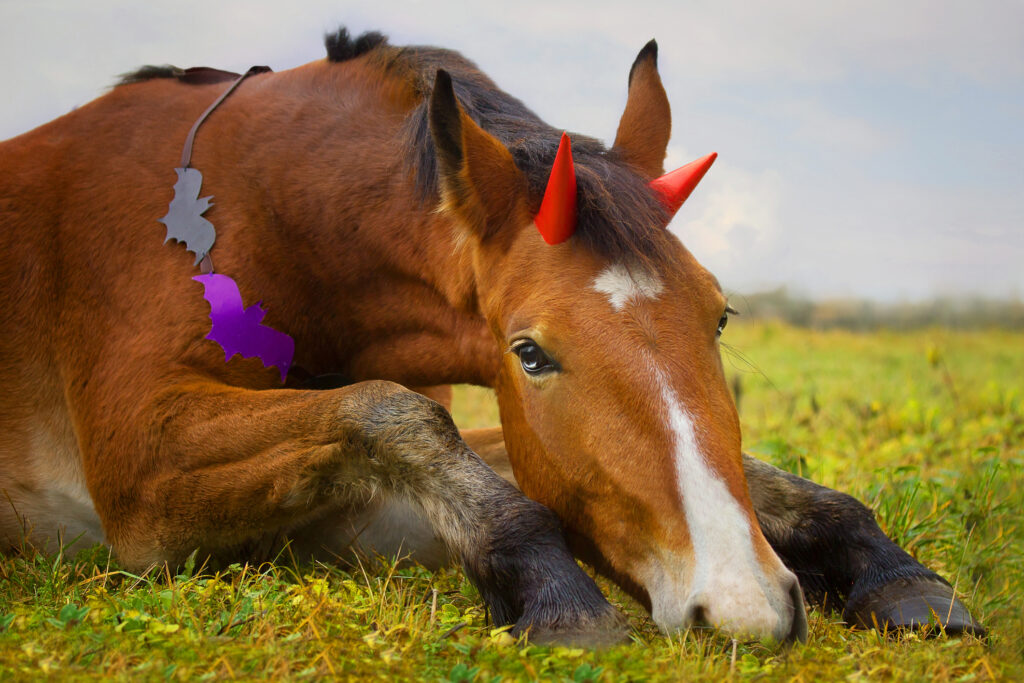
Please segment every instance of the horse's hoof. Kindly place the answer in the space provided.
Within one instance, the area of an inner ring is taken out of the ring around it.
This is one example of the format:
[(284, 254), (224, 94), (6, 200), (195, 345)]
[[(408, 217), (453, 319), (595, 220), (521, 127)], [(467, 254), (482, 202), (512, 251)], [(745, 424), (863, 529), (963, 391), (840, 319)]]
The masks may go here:
[(948, 635), (970, 634), (983, 639), (987, 630), (974, 619), (965, 606), (954, 594), (952, 587), (942, 581), (931, 578), (918, 577), (911, 579), (898, 579), (864, 595), (853, 597), (847, 604), (843, 614), (844, 620), (852, 626), (894, 631), (912, 629), (925, 629), (929, 636), (944, 633)]
[(625, 618), (615, 609), (608, 604), (608, 610), (602, 614), (582, 619), (577, 618), (567, 621), (560, 619), (553, 620), (532, 618), (529, 614), (525, 614), (510, 632), (515, 637), (525, 634), (529, 642), (540, 645), (556, 645), (599, 649), (616, 645), (628, 640), (628, 624)]

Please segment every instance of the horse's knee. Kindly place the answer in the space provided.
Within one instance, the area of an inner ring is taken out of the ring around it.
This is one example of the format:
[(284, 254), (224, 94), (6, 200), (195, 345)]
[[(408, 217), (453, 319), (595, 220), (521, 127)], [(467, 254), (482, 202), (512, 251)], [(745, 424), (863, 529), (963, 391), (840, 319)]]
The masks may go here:
[(356, 434), (371, 458), (381, 462), (393, 462), (397, 460), (426, 463), (442, 454), (466, 449), (450, 415), (442, 405), (423, 395), (391, 382), (374, 381), (360, 384), (356, 393), (345, 402), (342, 408), (342, 420), (350, 433)]
[(446, 429), (451, 421), (449, 413), (443, 406), (427, 396), (391, 382), (374, 382), (369, 392), (376, 398), (369, 416), (376, 424), (389, 426), (396, 424), (408, 425), (412, 430), (426, 426), (437, 426)]

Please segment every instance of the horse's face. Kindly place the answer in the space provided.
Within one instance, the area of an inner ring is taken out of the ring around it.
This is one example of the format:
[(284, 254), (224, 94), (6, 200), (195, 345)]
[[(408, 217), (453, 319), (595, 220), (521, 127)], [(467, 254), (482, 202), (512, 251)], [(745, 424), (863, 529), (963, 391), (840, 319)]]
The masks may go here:
[[(466, 230), (462, 248), (471, 249), (482, 310), (503, 353), (496, 387), (508, 453), (518, 482), (526, 494), (557, 511), (578, 552), (649, 607), (655, 621), (665, 630), (712, 624), (735, 633), (784, 639), (805, 635), (806, 625), (798, 583), (769, 547), (755, 518), (742, 468), (739, 420), (724, 377), (718, 344), (728, 305), (715, 280), (662, 225), (645, 224), (665, 217), (657, 211), (638, 211), (632, 230), (655, 237), (648, 251), (602, 253), (573, 239), (549, 246), (532, 223), (537, 204), (507, 150), (446, 101), (440, 77), (431, 104), (431, 125), (441, 164), (446, 205)], [(664, 152), (629, 154), (628, 144), (639, 136), (631, 128), (630, 109), (651, 112), (650, 102), (636, 102), (638, 82), (660, 86), (652, 56), (641, 53), (631, 75), (630, 100), (615, 144), (619, 154), (641, 169), (659, 169)], [(637, 175), (632, 166), (602, 166), (602, 173)], [(623, 203), (611, 196), (608, 211), (621, 213)]]
[(517, 274), (505, 283), (492, 323), (504, 351), (497, 388), (506, 442), (516, 478), (526, 494), (556, 510), (570, 531), (576, 549), (650, 607), (654, 620), (665, 630), (705, 623), (779, 639), (789, 636), (795, 626), (794, 604), (802, 612), (796, 578), (785, 569), (763, 538), (751, 507), (742, 468), (738, 417), (724, 378), (718, 345), (728, 306), (713, 277), (677, 242), (672, 254), (658, 265), (604, 261), (569, 245), (547, 246), (534, 231), (524, 230), (503, 267)]

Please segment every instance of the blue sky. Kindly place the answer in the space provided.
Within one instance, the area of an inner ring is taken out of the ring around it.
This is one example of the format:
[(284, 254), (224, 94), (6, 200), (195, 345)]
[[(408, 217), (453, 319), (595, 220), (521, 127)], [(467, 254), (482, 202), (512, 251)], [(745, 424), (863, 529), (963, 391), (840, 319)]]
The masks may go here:
[(415, 2), (202, 2), (148, 3), (99, 0), (76, 2), (0, 0), (0, 85), (6, 100), (0, 111), (0, 139), (19, 134), (101, 94), (117, 74), (145, 63), (199, 64), (241, 70), (256, 62), (281, 70), (323, 57), (322, 34), (344, 23), (354, 30), (381, 29), (396, 43), (434, 44), (458, 49), (554, 125), (611, 141), (623, 106), (627, 71), (637, 51), (653, 36), (659, 40), (661, 72), (673, 106), (674, 130), (668, 165), (679, 165), (713, 150), (720, 159), (670, 227), (731, 292), (749, 292), (783, 284), (816, 297), (859, 296), (888, 301), (944, 294), (1024, 295), (1024, 3), (1018, 1), (784, 2), (534, 2), (497, 3)]

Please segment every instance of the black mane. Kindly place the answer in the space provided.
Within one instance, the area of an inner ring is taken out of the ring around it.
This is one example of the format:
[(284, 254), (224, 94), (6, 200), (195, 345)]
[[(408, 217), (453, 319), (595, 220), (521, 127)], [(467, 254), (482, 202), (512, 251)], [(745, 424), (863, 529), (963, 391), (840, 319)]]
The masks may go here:
[(328, 60), (332, 62), (342, 62), (352, 59), (368, 52), (379, 46), (387, 45), (387, 38), (379, 32), (366, 32), (353, 39), (346, 28), (342, 27), (334, 33), (325, 35), (325, 44)]
[(232, 81), (239, 78), (240, 74), (208, 67), (195, 67), (184, 69), (171, 65), (145, 65), (136, 70), (121, 75), (114, 87), (156, 79), (166, 79), (173, 78), (190, 85), (200, 85)]
[[(538, 206), (547, 183), (562, 131), (547, 124), (520, 101), (502, 90), (470, 61), (453, 51), (432, 47), (391, 47), (380, 33), (366, 33), (353, 40), (345, 28), (325, 38), (330, 61), (341, 61), (379, 50), (368, 57), (377, 61), (387, 70), (402, 74), (423, 100), (408, 116), (403, 134), (406, 147), (410, 150), (409, 164), (422, 199), (435, 204), (438, 198), (438, 171), (436, 153), (429, 131), (427, 104), (437, 70), (444, 69), (451, 75), (456, 96), (465, 111), (474, 121), (508, 148), (518, 167), (527, 177), (531, 196)], [(664, 228), (670, 217), (647, 186), (647, 181), (614, 150), (609, 150), (597, 139), (571, 134), (578, 189), (578, 226), (574, 237), (588, 248), (611, 260), (638, 259), (645, 261), (661, 252), (668, 233)]]
[[(175, 78), (182, 82), (194, 85), (229, 81), (237, 79), (240, 74), (208, 67), (196, 67), (185, 69), (169, 64), (163, 65), (145, 65), (133, 71), (121, 74), (114, 87), (156, 79), (166, 79)], [(325, 35), (325, 43), (329, 62), (342, 62), (361, 56), (379, 46), (386, 46), (387, 38), (379, 32), (366, 32), (355, 38), (351, 37), (346, 28), (340, 28), (336, 33)]]

